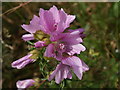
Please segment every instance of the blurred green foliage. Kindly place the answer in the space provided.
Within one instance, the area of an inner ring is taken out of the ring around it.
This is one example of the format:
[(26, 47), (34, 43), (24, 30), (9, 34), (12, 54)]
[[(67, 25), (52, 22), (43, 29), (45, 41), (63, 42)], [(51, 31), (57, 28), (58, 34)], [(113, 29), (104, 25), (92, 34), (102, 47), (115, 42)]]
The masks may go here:
[[(71, 3), (63, 2), (65, 3), (60, 2), (48, 3), (49, 2), (43, 3), (39, 3), (37, 2), (35, 3), (32, 2), (20, 8), (15, 10), (12, 12), (4, 14), (2, 17), (3, 22), (2, 23), (2, 28), (3, 40), (4, 42), (2, 46), (3, 52), (3, 88), (15, 88), (15, 82), (20, 79), (21, 79), (33, 78), (39, 81), (37, 88), (87, 88), (118, 88), (120, 89), (118, 77), (119, 74), (118, 69), (120, 57), (120, 43), (119, 45), (120, 39), (119, 41), (120, 37), (119, 28), (118, 30), (119, 25), (118, 24), (120, 19), (118, 9), (120, 3), (85, 3), (79, 2)], [(59, 85), (55, 84), (54, 80), (50, 82), (46, 80), (46, 79), (52, 70), (54, 70), (58, 62), (54, 60), (46, 60), (41, 56), (43, 56), (44, 48), (41, 52), (40, 57), (38, 61), (25, 67), (25, 68), (21, 70), (13, 69), (11, 66), (11, 62), (27, 54), (28, 50), (27, 48), (31, 48), (30, 43), (31, 42), (25, 43), (21, 38), (21, 36), (27, 32), (23, 30), (20, 25), (24, 23), (28, 24), (34, 14), (38, 16), (39, 8), (49, 9), (52, 5), (56, 5), (59, 9), (62, 8), (68, 13), (71, 14), (76, 15), (76, 20), (72, 23), (70, 28), (75, 29), (80, 28), (84, 28), (85, 30), (86, 37), (83, 44), (86, 46), (87, 50), (79, 55), (77, 56), (79, 57), (89, 66), (90, 70), (87, 72), (85, 72), (82, 80), (79, 80), (73, 73), (73, 79), (71, 80), (65, 80)], [(2, 7), (3, 13), (10, 9), (10, 8), (14, 8), (20, 4), (22, 4), (20, 2), (12, 3), (9, 2), (5, 3), (6, 2), (2, 3)]]

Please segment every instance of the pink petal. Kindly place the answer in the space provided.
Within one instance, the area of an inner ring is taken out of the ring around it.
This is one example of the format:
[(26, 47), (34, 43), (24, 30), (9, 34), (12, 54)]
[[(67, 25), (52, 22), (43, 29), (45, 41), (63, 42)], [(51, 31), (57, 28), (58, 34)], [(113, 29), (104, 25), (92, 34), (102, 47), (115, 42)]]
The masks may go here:
[(66, 79), (70, 70), (70, 67), (66, 65), (63, 65), (62, 69), (63, 68), (61, 71), (62, 73), (62, 79)]
[(38, 30), (41, 30), (40, 25), (40, 18), (38, 16), (34, 15), (33, 19), (31, 20), (29, 25), (24, 25), (26, 24), (21, 25), (23, 29), (24, 29), (28, 32), (30, 33), (34, 33)]
[(45, 10), (41, 8), (40, 8), (39, 12), (40, 20), (40, 24), (42, 29), (41, 30), (46, 33), (50, 33), (48, 31), (47, 25), (45, 21), (44, 16)]
[(73, 45), (69, 46), (72, 48), (68, 53), (69, 55), (80, 54), (81, 51), (85, 51), (87, 49), (81, 44), (75, 44), (77, 45)]
[(73, 29), (67, 30), (70, 32), (75, 32), (76, 34), (76, 36), (81, 36), (79, 37), (83, 38), (87, 35), (83, 34), (84, 30), (83, 28), (78, 28), (80, 29), (71, 30)]
[(46, 49), (45, 53), (44, 54), (45, 57), (54, 57), (55, 55), (54, 48), (54, 44), (49, 44)]
[(40, 24), (43, 32), (48, 33), (46, 34), (50, 34), (55, 30), (54, 26), (55, 22), (52, 12), (48, 11), (49, 10), (45, 10), (41, 8), (40, 9), (39, 13), (40, 19)]
[(18, 60), (15, 61), (11, 64), (13, 68), (21, 69), (27, 65), (28, 64), (34, 61), (34, 59), (30, 59), (30, 58), (32, 55), (33, 54), (29, 54), (23, 57)]
[(61, 81), (61, 71), (60, 70), (56, 73), (55, 77), (55, 81), (58, 85)]
[(82, 63), (83, 71), (84, 72), (89, 70), (89, 68), (81, 59)]
[(62, 61), (63, 64), (71, 66), (77, 66), (82, 68), (82, 63), (80, 59), (78, 57), (74, 56), (69, 56), (71, 57), (64, 58)]
[(67, 78), (72, 79), (72, 74), (69, 70), (67, 77)]
[(22, 36), (22, 39), (25, 41), (34, 40), (34, 35), (32, 34), (26, 34)]
[(81, 81), (83, 73), (84, 72), (86, 71), (89, 70), (88, 66), (81, 60), (77, 57), (76, 56), (73, 56), (66, 58), (62, 60), (62, 63), (67, 65), (71, 66), (72, 69), (77, 76)]
[(12, 65), (15, 65), (17, 63), (22, 63), (20, 62), (27, 60), (25, 59), (29, 59), (32, 55), (33, 54), (29, 54), (13, 62)]
[(57, 26), (56, 32), (54, 33), (61, 33), (65, 30), (64, 27), (65, 26), (64, 22), (59, 22)]
[(55, 31), (54, 25), (55, 23), (55, 19), (54, 21), (53, 14), (49, 11), (45, 11), (44, 15), (44, 19), (46, 23), (47, 27), (51, 33), (54, 31)]
[(83, 75), (83, 73), (82, 75), (83, 71), (81, 67), (79, 67), (73, 66), (73, 68), (72, 66), (73, 70), (77, 77), (81, 80)]
[(70, 80), (72, 77), (72, 75), (70, 71), (70, 67), (67, 65), (65, 65), (61, 63), (60, 64), (59, 63), (54, 71), (53, 71), (48, 80), (51, 81), (55, 76), (55, 81), (58, 85), (63, 79), (69, 78)]
[(71, 22), (73, 22), (75, 18), (75, 15), (67, 15), (67, 18), (65, 24), (66, 22), (66, 27), (64, 28), (68, 28)]
[(34, 59), (27, 59), (27, 60), (20, 63), (15, 66), (14, 67), (14, 68), (21, 69), (23, 68), (28, 64), (34, 61)]
[(66, 37), (65, 37), (60, 41), (62, 41), (67, 44), (69, 45), (73, 45), (81, 43), (83, 41), (81, 37), (77, 34), (73, 32), (69, 33), (66, 33)]
[(28, 79), (26, 80), (21, 80), (17, 81), (16, 85), (18, 89), (24, 89), (34, 85), (35, 81), (32, 79)]
[(67, 31), (71, 32), (75, 32), (77, 34), (83, 33), (84, 31), (84, 29), (82, 28), (78, 28), (80, 29), (74, 29), (76, 30), (70, 29)]
[(60, 22), (60, 18), (59, 11), (56, 6), (53, 5), (53, 7), (51, 7), (49, 11), (53, 14), (54, 19), (56, 23)]
[(61, 10), (59, 11), (60, 15), (60, 19), (61, 21), (59, 22), (65, 22), (67, 18), (67, 15), (61, 7)]
[(58, 70), (59, 70), (60, 64), (58, 64), (56, 68), (51, 74), (48, 79), (50, 81), (54, 78)]
[(44, 41), (39, 41), (35, 43), (34, 44), (36, 48), (40, 48), (44, 46), (46, 46)]
[(50, 40), (54, 42), (54, 41), (58, 41), (63, 38), (63, 40), (66, 35), (65, 33), (55, 33), (51, 35)]

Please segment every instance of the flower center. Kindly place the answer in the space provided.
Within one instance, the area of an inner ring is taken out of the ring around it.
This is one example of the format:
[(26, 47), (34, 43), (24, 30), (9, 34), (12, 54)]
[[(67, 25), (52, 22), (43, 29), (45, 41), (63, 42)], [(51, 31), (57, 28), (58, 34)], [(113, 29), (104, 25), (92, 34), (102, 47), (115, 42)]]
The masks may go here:
[(65, 49), (65, 46), (62, 42), (61, 44), (60, 42), (59, 47), (61, 50)]
[(47, 34), (46, 34), (40, 30), (36, 31), (34, 34), (34, 38), (41, 41), (45, 41), (45, 44), (49, 45), (47, 44), (51, 43), (49, 38), (51, 37)]

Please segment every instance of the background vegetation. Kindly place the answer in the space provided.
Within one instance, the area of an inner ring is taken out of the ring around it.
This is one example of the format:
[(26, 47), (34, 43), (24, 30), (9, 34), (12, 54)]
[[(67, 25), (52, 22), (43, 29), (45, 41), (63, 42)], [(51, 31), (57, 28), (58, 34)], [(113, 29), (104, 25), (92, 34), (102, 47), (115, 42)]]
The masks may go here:
[[(2, 3), (2, 10), (3, 14), (2, 19), (2, 53), (3, 63), (2, 67), (3, 75), (2, 80), (3, 84), (3, 88), (16, 88), (16, 86), (15, 81), (29, 78), (33, 78), (37, 80), (38, 80), (39, 84), (36, 84), (37, 88), (60, 88), (64, 87), (69, 88), (87, 88), (85, 87), (92, 88), (118, 88), (120, 89), (118, 76), (120, 73), (118, 70), (119, 63), (120, 57), (120, 43), (119, 45), (120, 39), (120, 35), (118, 27), (119, 27), (119, 22), (120, 18), (118, 15), (120, 14), (118, 11), (118, 5), (120, 5), (120, 3), (77, 3), (79, 2), (71, 3), (61, 3), (63, 2), (52, 3), (46, 2), (48, 3), (37, 3), (39, 2), (33, 3), (34, 2), (27, 3), (23, 3), (17, 2), (15, 3), (6, 2)], [(73, 73), (73, 77), (74, 76), (72, 80), (65, 80), (59, 85), (55, 84), (54, 80), (50, 82), (49, 83), (46, 79), (49, 72), (55, 69), (55, 65), (54, 61), (50, 60), (49, 62), (40, 57), (40, 60), (32, 64), (28, 65), (24, 68), (20, 70), (14, 69), (11, 67), (11, 63), (27, 54), (28, 50), (29, 47), (30, 49), (30, 45), (22, 40), (21, 36), (27, 32), (20, 27), (23, 23), (29, 23), (29, 22), (32, 18), (34, 14), (38, 16), (39, 8), (49, 9), (52, 5), (56, 5), (59, 9), (63, 8), (67, 13), (76, 15), (76, 20), (72, 23), (70, 28), (76, 29), (77, 28), (84, 28), (85, 30), (86, 37), (83, 44), (86, 46), (87, 50), (79, 55), (78, 56), (89, 66), (90, 70), (87, 72), (85, 72), (82, 80), (78, 80), (78, 79)]]

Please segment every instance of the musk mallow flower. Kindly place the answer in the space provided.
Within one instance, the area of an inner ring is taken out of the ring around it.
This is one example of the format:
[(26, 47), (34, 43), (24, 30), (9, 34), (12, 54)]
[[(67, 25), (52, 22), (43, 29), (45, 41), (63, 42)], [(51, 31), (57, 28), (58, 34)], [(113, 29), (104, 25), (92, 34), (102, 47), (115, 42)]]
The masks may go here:
[(81, 81), (82, 78), (83, 73), (82, 75), (82, 73), (89, 70), (89, 67), (81, 60), (77, 57), (75, 56), (69, 56), (67, 57), (62, 59), (62, 63), (66, 65), (69, 65), (71, 68), (72, 66), (72, 68), (74, 72)]
[[(24, 29), (28, 32), (30, 33), (22, 36), (22, 38), (24, 41), (33, 40), (35, 39), (34, 47), (36, 47), (36, 50), (34, 50), (29, 53), (24, 57), (12, 63), (12, 67), (19, 69), (23, 68), (24, 67), (28, 64), (34, 62), (39, 56), (39, 48), (46, 47), (46, 50), (44, 54), (44, 58), (50, 59), (54, 59), (60, 61), (60, 62), (50, 76), (48, 80), (51, 81), (55, 76), (55, 80), (58, 84), (64, 79), (72, 79), (72, 74), (71, 69), (81, 81), (83, 73), (84, 72), (90, 69), (88, 67), (82, 60), (75, 56), (76, 54), (80, 54), (81, 52), (86, 50), (86, 48), (82, 45), (83, 41), (82, 39), (86, 36), (83, 34), (84, 30), (82, 28), (74, 30), (70, 29), (66, 30), (66, 28), (68, 28), (70, 24), (75, 18), (75, 16), (73, 15), (67, 15), (64, 11), (63, 9), (58, 10), (56, 6), (54, 6), (49, 9), (50, 10), (45, 10), (41, 8), (40, 7), (39, 16), (34, 15), (29, 25), (27, 25), (23, 24), (22, 27)], [(23, 84), (17, 84), (18, 86), (22, 87), (22, 85), (26, 88), (30, 85), (31, 86), (28, 79), (28, 84), (24, 84), (24, 82), (23, 80)], [(22, 83), (22, 81), (20, 82)]]
[(38, 59), (39, 51), (35, 50), (34, 50), (32, 51), (28, 54), (25, 56), (15, 61), (11, 64), (13, 68), (21, 69), (26, 66), (26, 65), (35, 61), (36, 61), (37, 57)]
[(40, 8), (39, 17), (40, 15), (40, 22), (42, 27), (41, 30), (46, 33), (51, 35), (51, 34), (55, 33), (59, 33), (64, 31), (65, 29), (69, 27), (70, 23), (73, 22), (74, 18), (75, 20), (75, 16), (73, 15), (67, 15), (64, 11), (63, 9), (58, 10), (56, 6), (54, 6), (48, 10), (43, 10), (45, 9)]
[[(82, 29), (78, 29), (76, 30), (70, 30), (70, 32), (59, 34), (54, 35), (51, 37), (51, 41), (55, 41), (54, 42), (48, 45), (44, 54), (45, 57), (50, 57), (50, 58), (52, 57), (61, 62), (63, 64), (58, 65), (51, 75), (50, 74), (49, 80), (52, 80), (55, 76), (55, 82), (59, 84), (62, 80), (68, 78), (66, 77), (67, 75), (64, 77), (64, 73), (60, 73), (65, 70), (67, 69), (65, 69), (63, 68), (68, 67), (69, 69), (66, 70), (74, 70), (73, 71), (80, 80), (82, 79), (83, 72), (87, 71), (88, 70), (89, 70), (88, 66), (81, 60), (77, 57), (73, 55), (76, 54), (80, 54), (81, 51), (85, 51), (86, 48), (81, 44), (83, 41), (81, 37), (79, 37), (83, 35), (83, 31)], [(62, 76), (63, 74), (63, 78)]]
[[(29, 25), (27, 25), (23, 24), (22, 27), (24, 29), (31, 34), (27, 35), (24, 35), (22, 36), (23, 40), (27, 41), (28, 40), (32, 40), (34, 37), (36, 40), (36, 36), (35, 38), (34, 35), (37, 31), (41, 31), (45, 33), (46, 34), (51, 35), (57, 33), (62, 33), (65, 29), (69, 27), (70, 23), (73, 22), (74, 18), (75, 20), (75, 16), (73, 15), (67, 15), (64, 11), (63, 9), (58, 10), (56, 6), (51, 7), (49, 10), (45, 10), (41, 8), (40, 9), (39, 13), (39, 17), (35, 15), (34, 16), (32, 20), (31, 20)], [(47, 36), (45, 35), (40, 35), (43, 36)]]
[(79, 34), (81, 33), (81, 29), (77, 29), (77, 31), (75, 30), (70, 32), (57, 34), (52, 35), (52, 37), (50, 38), (53, 43), (49, 44), (46, 48), (46, 50), (44, 54), (45, 57), (51, 57), (55, 58), (60, 61), (61, 60), (63, 56), (67, 54), (68, 55), (80, 54), (81, 51), (85, 51), (87, 49), (81, 44), (83, 41), (81, 37), (79, 36), (83, 34)]
[(68, 57), (63, 59), (61, 63), (57, 65), (56, 69), (51, 73), (48, 79), (50, 82), (55, 76), (55, 82), (58, 84), (63, 80), (67, 78), (70, 79), (72, 79), (72, 74), (71, 69), (81, 81), (83, 75), (83, 71), (84, 72), (88, 70), (89, 70), (88, 66), (81, 60), (77, 57), (75, 56), (71, 56), (73, 57)]
[(23, 89), (28, 88), (34, 85), (35, 81), (32, 79), (28, 79), (24, 80), (20, 80), (16, 82), (16, 85), (18, 89)]

